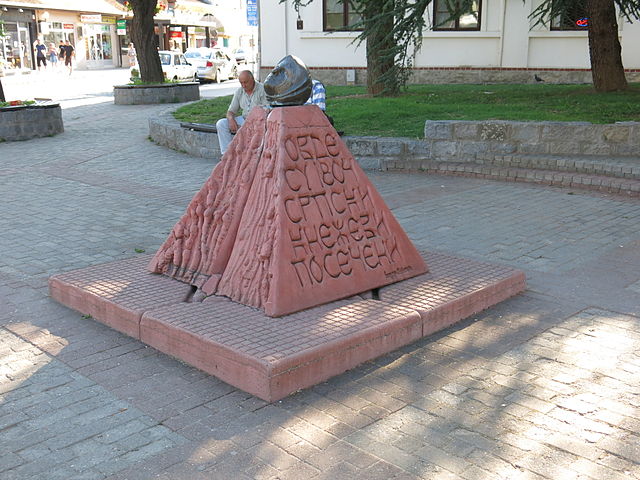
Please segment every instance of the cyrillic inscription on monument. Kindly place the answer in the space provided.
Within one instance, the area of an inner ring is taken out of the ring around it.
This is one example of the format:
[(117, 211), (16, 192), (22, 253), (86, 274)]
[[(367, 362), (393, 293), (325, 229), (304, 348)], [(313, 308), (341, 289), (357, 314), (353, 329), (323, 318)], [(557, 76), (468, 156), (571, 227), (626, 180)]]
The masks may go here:
[(289, 222), (287, 234), (292, 250), (291, 264), (295, 271), (300, 287), (304, 288), (322, 283), (327, 278), (349, 277), (356, 268), (364, 271), (383, 269), (386, 277), (395, 275), (394, 264), (401, 258), (395, 236), (388, 227), (383, 213), (376, 210), (367, 185), (362, 185), (353, 167), (353, 158), (342, 156), (336, 137), (331, 133), (316, 135), (311, 133), (287, 138), (283, 144), (286, 153), (283, 167), (286, 188), (282, 192), (285, 213)]

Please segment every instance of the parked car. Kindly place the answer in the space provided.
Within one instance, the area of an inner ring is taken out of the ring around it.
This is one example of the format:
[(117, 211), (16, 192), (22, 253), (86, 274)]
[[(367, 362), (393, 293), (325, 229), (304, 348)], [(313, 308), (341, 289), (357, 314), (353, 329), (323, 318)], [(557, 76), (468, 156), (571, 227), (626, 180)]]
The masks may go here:
[(177, 81), (185, 80), (188, 81), (198, 81), (198, 75), (196, 67), (190, 64), (182, 53), (171, 51), (158, 51), (159, 54), (163, 72), (166, 79)]
[(224, 80), (237, 78), (238, 74), (238, 66), (235, 60), (228, 55), (225, 51), (220, 48), (212, 48), (200, 47), (202, 48), (189, 49), (185, 52), (185, 56), (188, 62), (197, 68), (197, 76), (202, 81), (207, 81), (220, 82)]
[(237, 63), (246, 63), (250, 61), (251, 61), (251, 52), (243, 48), (237, 48), (233, 50), (233, 55)]

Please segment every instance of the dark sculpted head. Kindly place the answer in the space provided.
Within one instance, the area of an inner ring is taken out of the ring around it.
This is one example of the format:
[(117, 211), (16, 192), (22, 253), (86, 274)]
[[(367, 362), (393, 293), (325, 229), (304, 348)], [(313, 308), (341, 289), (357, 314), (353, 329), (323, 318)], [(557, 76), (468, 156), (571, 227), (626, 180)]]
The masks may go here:
[(289, 55), (282, 59), (267, 77), (264, 83), (264, 87), (267, 99), (271, 106), (284, 106), (303, 105), (310, 96), (312, 88), (312, 82), (310, 73), (304, 63), (299, 58)]

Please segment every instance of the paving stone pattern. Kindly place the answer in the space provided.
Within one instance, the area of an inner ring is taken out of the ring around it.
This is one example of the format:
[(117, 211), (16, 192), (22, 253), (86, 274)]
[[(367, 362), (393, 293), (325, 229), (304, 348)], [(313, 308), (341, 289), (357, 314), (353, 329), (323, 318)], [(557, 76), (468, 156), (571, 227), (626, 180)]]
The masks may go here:
[(54, 137), (0, 144), (1, 248), (0, 272), (0, 479), (301, 479), (640, 479), (640, 286), (640, 205), (637, 199), (599, 193), (479, 179), (403, 173), (372, 173), (370, 177), (418, 247), (525, 269), (529, 291), (451, 328), (270, 405), (54, 302), (47, 297), (47, 276), (68, 270), (154, 252), (210, 172), (212, 163), (149, 143), (147, 118), (167, 109), (159, 106), (116, 106), (99, 96), (62, 101), (65, 132)]
[(5, 458), (0, 464), (3, 479), (68, 479), (80, 475), (84, 478), (100, 478), (185, 442), (184, 438), (115, 396), (105, 389), (6, 329), (1, 329), (2, 360), (0, 367), (3, 375), (2, 388), (3, 393), (0, 446)]

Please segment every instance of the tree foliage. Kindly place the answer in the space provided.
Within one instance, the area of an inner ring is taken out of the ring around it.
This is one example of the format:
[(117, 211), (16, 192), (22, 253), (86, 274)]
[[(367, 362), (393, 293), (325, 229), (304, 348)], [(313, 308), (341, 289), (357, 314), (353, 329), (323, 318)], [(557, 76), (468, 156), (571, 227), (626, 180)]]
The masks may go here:
[(588, 36), (590, 60), (594, 87), (596, 91), (603, 92), (627, 89), (627, 84), (622, 63), (621, 50), (618, 35), (618, 28), (616, 6), (622, 16), (629, 22), (640, 19), (640, 0), (585, 0), (545, 0), (529, 15), (534, 21), (534, 25), (548, 25), (550, 19), (563, 17), (570, 11), (579, 6), (585, 6), (589, 24), (588, 29)]
[[(529, 16), (535, 20), (534, 25), (543, 25), (547, 26), (551, 18), (561, 17), (567, 12), (571, 10), (576, 4), (584, 4), (584, 0), (544, 0)], [(607, 3), (617, 6), (620, 13), (627, 21), (631, 22), (640, 18), (640, 0), (607, 0)], [(587, 1), (587, 7), (589, 10), (589, 5)]]
[[(426, 27), (425, 13), (433, 0), (341, 0), (349, 3), (353, 11), (361, 15), (363, 19), (349, 27), (361, 30), (357, 40), (358, 44), (365, 43), (367, 50), (368, 76), (368, 92), (377, 95), (396, 95), (400, 88), (406, 85), (413, 63), (413, 52), (419, 50), (422, 45), (423, 32)], [(457, 18), (472, 10), (473, 0), (459, 0), (447, 2), (450, 18)], [(314, 0), (291, 0), (295, 8), (303, 7), (308, 5)], [(384, 68), (370, 68), (372, 60)]]
[[(392, 95), (398, 92), (399, 87), (406, 85), (413, 62), (413, 53), (422, 47), (422, 34), (426, 26), (425, 13), (433, 0), (341, 0), (349, 3), (353, 10), (362, 15), (362, 20), (351, 27), (362, 29), (357, 39), (359, 43), (366, 42), (367, 49), (368, 75), (374, 75), (373, 84), (378, 86), (372, 91), (372, 80), (368, 80), (369, 93), (387, 95)], [(621, 58), (615, 7), (628, 22), (640, 19), (640, 0), (586, 0), (589, 21), (589, 49), (595, 87), (597, 91), (623, 90), (626, 86)], [(585, 5), (585, 0), (545, 0), (529, 15), (536, 25), (547, 25), (552, 18), (564, 15), (577, 5)], [(473, 0), (452, 0), (446, 2), (450, 16), (448, 20), (456, 19), (472, 11)], [(296, 9), (308, 5), (314, 0), (291, 0)], [(370, 68), (373, 59), (374, 69)]]

